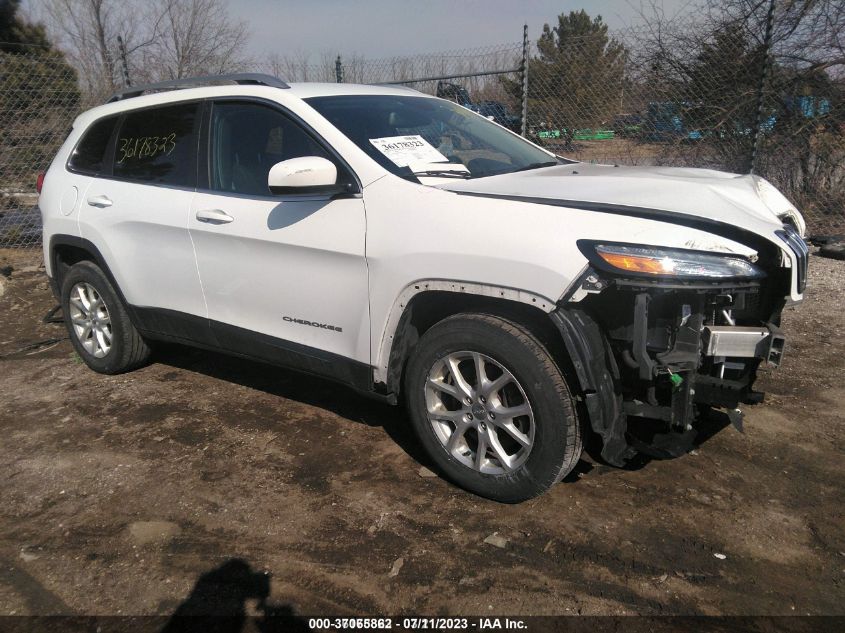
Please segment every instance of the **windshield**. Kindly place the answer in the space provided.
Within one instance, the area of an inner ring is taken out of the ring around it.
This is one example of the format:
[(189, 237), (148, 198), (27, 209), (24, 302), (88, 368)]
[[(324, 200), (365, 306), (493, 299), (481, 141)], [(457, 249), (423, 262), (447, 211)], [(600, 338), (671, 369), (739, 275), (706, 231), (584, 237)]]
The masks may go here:
[(562, 161), (505, 130), (488, 120), (452, 102), (421, 96), (365, 95), (310, 97), (305, 101), (327, 119), (384, 168), (399, 176), (408, 177), (425, 175), (439, 169), (437, 173), (445, 173), (449, 169), (444, 163), (462, 164), (469, 172), (462, 170), (455, 176), (476, 178), (553, 165)]

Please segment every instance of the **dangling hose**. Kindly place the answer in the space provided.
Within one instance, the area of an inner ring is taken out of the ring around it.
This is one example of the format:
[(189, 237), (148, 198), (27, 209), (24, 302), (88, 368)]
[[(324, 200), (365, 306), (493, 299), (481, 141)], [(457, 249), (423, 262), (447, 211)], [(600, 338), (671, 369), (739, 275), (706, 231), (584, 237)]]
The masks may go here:
[(61, 311), (61, 305), (56, 305), (43, 317), (42, 322), (46, 324), (63, 323), (64, 321), (63, 316), (56, 316), (57, 312)]
[[(53, 345), (68, 339), (67, 335), (62, 337), (46, 339), (28, 344), (16, 350), (9, 353), (0, 355), (0, 360), (28, 351), (38, 350), (45, 347)], [(61, 309), (61, 305), (55, 305), (42, 319), (42, 323), (49, 324), (57, 324), (64, 323), (64, 319), (60, 316), (56, 316)]]

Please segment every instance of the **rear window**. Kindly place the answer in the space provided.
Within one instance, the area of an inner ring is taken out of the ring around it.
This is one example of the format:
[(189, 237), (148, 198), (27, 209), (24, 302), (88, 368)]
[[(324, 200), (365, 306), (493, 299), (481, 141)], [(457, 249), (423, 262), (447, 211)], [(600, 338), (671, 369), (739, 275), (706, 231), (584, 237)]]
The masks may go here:
[(74, 150), (68, 163), (69, 167), (75, 171), (90, 174), (98, 174), (104, 172), (105, 156), (112, 133), (118, 117), (114, 116), (99, 120), (89, 127)]
[(126, 114), (118, 134), (115, 149), (113, 175), (117, 178), (168, 185), (194, 187), (196, 182), (196, 163), (197, 141), (196, 137), (198, 102), (147, 109)]

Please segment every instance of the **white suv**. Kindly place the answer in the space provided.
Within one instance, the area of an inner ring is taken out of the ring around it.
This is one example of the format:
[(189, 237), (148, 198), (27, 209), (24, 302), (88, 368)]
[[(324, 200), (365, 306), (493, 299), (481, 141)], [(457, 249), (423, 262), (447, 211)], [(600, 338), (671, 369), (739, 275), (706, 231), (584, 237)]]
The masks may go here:
[(127, 372), (148, 360), (150, 341), (169, 340), (245, 356), (329, 378), (390, 403), (404, 401), (418, 436), (440, 473), (477, 494), (506, 502), (522, 501), (547, 489), (574, 468), (589, 429), (601, 439), (601, 456), (619, 466), (635, 454), (630, 432), (658, 420), (664, 432), (688, 437), (700, 409), (758, 402), (763, 396), (752, 389), (758, 364), (780, 362), (784, 340), (777, 327), (784, 304), (802, 300), (808, 266), (802, 215), (763, 179), (707, 170), (584, 164), (561, 158), (463, 107), (404, 88), (339, 84), (290, 84), (264, 75), (230, 75), (132, 88), (80, 116), (45, 176), (41, 197), (46, 267), (76, 350), (90, 368), (105, 373)]

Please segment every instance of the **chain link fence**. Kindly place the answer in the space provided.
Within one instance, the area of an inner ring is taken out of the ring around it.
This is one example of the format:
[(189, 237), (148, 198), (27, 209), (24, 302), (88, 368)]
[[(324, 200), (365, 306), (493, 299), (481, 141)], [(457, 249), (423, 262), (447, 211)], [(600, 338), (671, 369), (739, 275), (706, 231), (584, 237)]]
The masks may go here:
[(769, 56), (766, 46), (727, 30), (693, 51), (641, 50), (599, 37), (571, 38), (535, 52), (528, 62), (528, 138), (560, 154), (583, 161), (615, 164), (709, 168), (736, 173), (753, 173), (768, 179), (804, 213), (811, 233), (842, 232), (845, 222), (845, 82), (826, 73), (785, 67)]
[(773, 183), (805, 214), (810, 232), (840, 234), (845, 232), (845, 86), (842, 81), (832, 82), (792, 73), (775, 72), (762, 103), (765, 118), (753, 170)]
[(16, 48), (10, 52), (0, 52), (0, 247), (21, 247), (36, 246), (41, 243), (40, 213), (37, 207), (36, 181), (39, 173), (45, 170), (68, 133), (73, 120), (80, 110), (82, 103), (75, 72), (56, 55), (36, 48)]
[(264, 70), (293, 82), (311, 81), (367, 84), (406, 85), (424, 93), (449, 98), (469, 107), (483, 101), (498, 101), (507, 104), (509, 110), (519, 111), (520, 96), (515, 97), (506, 87), (506, 81), (518, 82), (523, 51), (522, 42), (515, 42), (483, 47), (409, 56), (369, 59), (358, 56), (344, 57), (325, 56), (317, 63), (312, 62), (310, 56), (290, 57), (271, 57)]
[[(545, 32), (537, 42), (524, 41), (480, 48), (384, 59), (324, 56), (315, 64), (308, 58), (270, 58), (262, 69), (293, 81), (318, 81), (406, 85), (426, 93), (453, 100), (562, 155), (584, 161), (628, 165), (705, 167), (739, 173), (756, 173), (772, 181), (805, 213), (811, 233), (838, 232), (845, 227), (845, 81), (834, 73), (791, 70), (770, 57), (770, 47), (727, 31), (702, 40), (697, 50), (666, 50), (600, 33), (581, 37), (554, 38)], [(33, 49), (0, 52), (0, 246), (26, 247), (40, 244), (40, 223), (35, 186), (38, 173), (45, 170), (79, 112), (102, 100), (81, 94), (75, 73), (60, 57)]]

